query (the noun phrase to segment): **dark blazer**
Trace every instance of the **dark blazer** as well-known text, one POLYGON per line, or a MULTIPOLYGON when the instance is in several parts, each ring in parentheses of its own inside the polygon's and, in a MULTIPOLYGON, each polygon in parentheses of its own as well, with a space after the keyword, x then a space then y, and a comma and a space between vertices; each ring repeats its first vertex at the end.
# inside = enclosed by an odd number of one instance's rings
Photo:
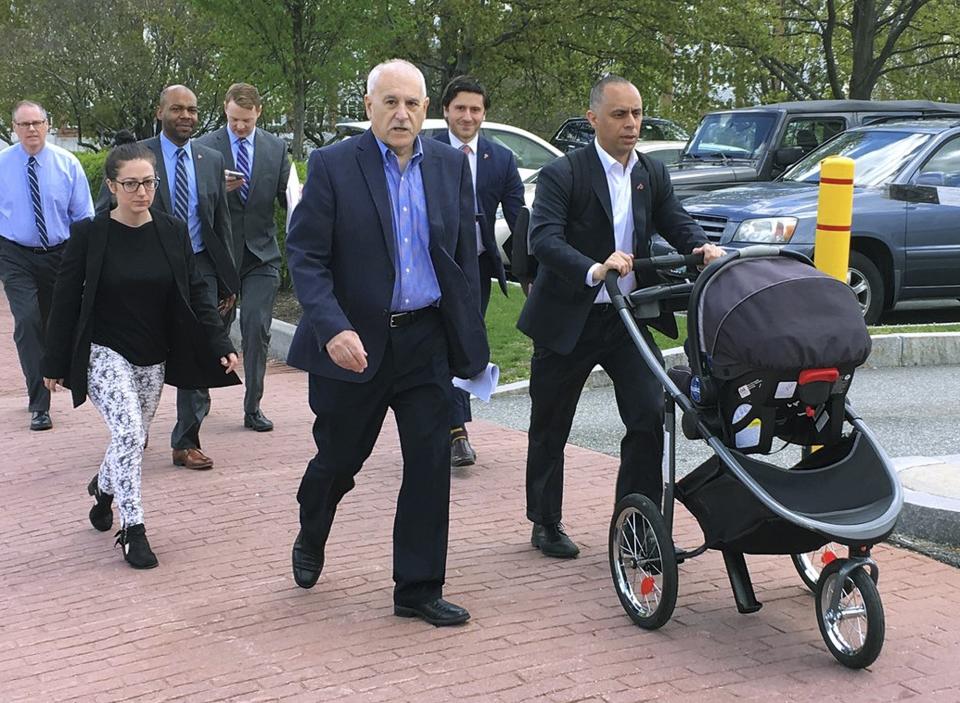
MULTIPOLYGON (((285 141, 259 127, 255 132, 253 164, 248 195, 245 203, 240 199, 239 189, 227 193, 232 233, 231 250, 237 269, 241 269, 245 247, 262 263, 272 264, 279 268, 281 264, 281 254, 277 241, 277 228, 274 213, 274 200, 286 209, 286 189, 291 166, 285 141)), ((222 155, 227 169, 237 170, 232 150, 231 136, 226 126, 197 139, 195 143, 212 148, 222 155)))
MULTIPOLYGON (((165 371, 165 383, 182 388, 204 388, 236 385, 241 382, 235 373, 226 374, 218 359, 234 351, 217 310, 204 296, 205 284, 197 269, 185 223, 155 209, 151 210, 161 245, 172 270, 176 289, 172 309, 168 311, 168 347, 165 371)), ((45 378, 62 378, 66 387, 71 389, 75 408, 83 403, 87 393, 87 376, 93 325, 93 313, 109 231, 109 213, 73 223, 56 283, 47 328, 44 357, 41 363, 42 373, 45 378)))
MULTIPOLYGON (((537 344, 560 354, 570 354, 578 340, 599 289, 586 284, 587 272, 593 264, 604 261, 615 249, 612 210, 606 176, 593 142, 550 163, 540 171, 531 220, 530 240, 532 251, 539 263, 537 275, 516 326, 537 344), (575 191, 574 173, 588 176, 590 196, 580 202, 575 191)), ((649 160, 653 168, 661 169, 658 201, 653 202, 650 175, 640 160, 631 173, 634 228, 633 255, 648 258, 652 234, 658 233, 684 254, 708 241, 700 226, 686 213, 674 193, 666 167, 660 162, 649 160)), ((582 193, 589 187, 578 182, 582 193)))
MULTIPOLYGON (((304 312, 288 353, 288 364, 321 376, 353 382, 369 381, 380 366, 387 340, 395 273, 394 264, 396 249, 390 201, 381 151, 371 130, 363 134, 311 153, 302 199, 294 211, 286 243, 288 262, 296 292, 304 312), (361 375, 338 367, 329 357, 324 346, 335 335, 350 328, 357 332, 366 350, 368 366, 361 375)), ((472 377, 484 369, 490 357, 479 301, 479 281, 472 181, 466 156, 431 139, 420 139, 423 152, 421 170, 428 211, 431 257, 441 291, 440 311, 444 322, 451 372, 458 377, 472 377)))
MULTIPOLYGON (((239 293, 240 286, 237 268, 230 247, 232 238, 229 212, 226 195, 223 157, 216 151, 193 140, 191 144, 198 195, 198 209, 201 222, 201 238, 213 262, 218 280, 218 299, 222 300, 232 294, 239 293)), ((154 209, 173 216, 173 204, 170 199, 169 185, 172 174, 167 175, 159 135, 140 142, 154 152, 157 174, 161 182, 153 205, 154 209)), ((111 206, 111 193, 104 182, 97 200, 96 208, 97 214, 109 212, 111 206)))
MULTIPOLYGON (((524 196, 524 187, 519 175, 514 154, 507 148, 480 135, 478 141, 476 186, 477 204, 480 216, 479 221, 483 246, 492 259, 502 291, 507 294, 506 279, 503 264, 495 236, 496 213, 498 206, 502 206, 503 213, 512 234, 519 211, 525 205, 524 196)), ((450 145, 449 130, 443 130, 435 135, 435 139, 450 145)))

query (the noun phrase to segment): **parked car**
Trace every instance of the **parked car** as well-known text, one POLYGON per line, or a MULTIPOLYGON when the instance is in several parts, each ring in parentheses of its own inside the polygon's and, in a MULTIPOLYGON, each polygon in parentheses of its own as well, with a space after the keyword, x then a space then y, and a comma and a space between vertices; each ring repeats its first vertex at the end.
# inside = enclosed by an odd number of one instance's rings
MULTIPOLYGON (((589 143, 594 139, 594 130, 586 117, 574 117, 566 120, 558 129, 549 142, 565 153, 566 152, 589 143)), ((640 141, 679 141, 685 143, 689 138, 689 134, 681 127, 672 121, 661 118, 644 116, 641 125, 641 129, 639 137, 640 141)))
POLYGON ((755 244, 775 244, 813 256, 821 161, 828 156, 839 155, 853 159, 855 167, 851 248, 848 281, 857 295, 868 323, 875 323, 883 312, 903 299, 960 298, 960 118, 897 122, 853 129, 839 135, 798 162, 777 181, 719 190, 685 200, 685 207, 715 244, 737 248, 755 244))
MULTIPOLYGON (((481 130, 483 136, 509 149, 514 153, 521 178, 526 178, 563 153, 535 134, 513 126, 484 120, 481 130)), ((370 127, 369 121, 355 121, 336 124, 336 141, 363 133, 370 127)), ((443 119, 429 118, 424 120, 420 133, 427 137, 433 137, 436 133, 449 129, 443 119)))
MULTIPOLYGON (((677 141, 638 141, 636 149, 647 154, 651 157, 668 164, 677 159, 685 143, 677 141)), ((496 215, 495 236, 504 264, 509 270, 510 250, 507 241, 511 233, 502 212, 502 208, 498 208, 496 215)), ((539 169, 528 176, 524 180, 525 192, 524 196, 526 205, 532 208, 539 169)))
POLYGON ((800 159, 834 136, 850 128, 900 119, 937 117, 960 115, 960 104, 941 103, 926 101, 878 101, 828 100, 780 103, 754 107, 712 112, 704 116, 681 157, 679 165, 671 169, 671 178, 679 197, 684 198, 700 193, 746 182, 771 181, 800 159))

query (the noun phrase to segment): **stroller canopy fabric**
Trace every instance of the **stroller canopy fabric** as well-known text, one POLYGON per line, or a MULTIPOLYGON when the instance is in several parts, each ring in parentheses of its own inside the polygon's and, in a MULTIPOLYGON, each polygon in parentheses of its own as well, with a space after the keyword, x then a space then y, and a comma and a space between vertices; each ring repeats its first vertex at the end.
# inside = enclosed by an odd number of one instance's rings
POLYGON ((749 369, 792 370, 861 365, 871 352, 871 342, 857 298, 849 286, 807 264, 785 257, 737 258, 717 270, 700 292, 700 299, 696 303, 699 316, 698 332, 700 349, 710 360, 713 373, 720 378, 730 378, 749 369))

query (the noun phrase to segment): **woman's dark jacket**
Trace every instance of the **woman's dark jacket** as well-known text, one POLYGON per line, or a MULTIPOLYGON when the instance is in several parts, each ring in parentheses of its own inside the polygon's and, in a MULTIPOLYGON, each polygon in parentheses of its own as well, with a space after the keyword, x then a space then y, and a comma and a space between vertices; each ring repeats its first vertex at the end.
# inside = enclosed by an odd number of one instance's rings
MULTIPOLYGON (((216 307, 209 302, 205 292, 206 285, 196 266, 186 224, 158 210, 150 210, 159 240, 173 274, 175 288, 166 317, 169 348, 166 355, 165 382, 178 388, 195 389, 236 385, 241 382, 235 373, 225 374, 219 358, 235 351, 216 307)), ((87 377, 93 326, 93 312, 110 226, 109 212, 73 224, 56 283, 48 323, 41 369, 45 378, 64 378, 64 385, 72 391, 74 408, 86 400, 88 384, 87 377)))

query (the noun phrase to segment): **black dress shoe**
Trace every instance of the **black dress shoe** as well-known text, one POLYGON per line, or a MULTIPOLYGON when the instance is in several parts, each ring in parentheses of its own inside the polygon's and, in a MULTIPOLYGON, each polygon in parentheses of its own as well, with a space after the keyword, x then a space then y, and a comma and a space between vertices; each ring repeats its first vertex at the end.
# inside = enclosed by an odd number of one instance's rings
POLYGON ((52 422, 48 411, 37 411, 32 413, 30 425, 30 430, 35 431, 40 431, 52 429, 52 422))
POLYGON ((400 617, 412 618, 417 617, 437 627, 463 624, 469 620, 470 616, 469 612, 465 609, 442 599, 441 597, 425 603, 413 605, 395 605, 395 614, 400 617))
POLYGON ((294 580, 299 587, 307 589, 312 588, 316 583, 321 573, 324 563, 324 547, 317 549, 311 545, 306 544, 301 531, 296 537, 292 551, 292 563, 294 580))
POLYGON ((113 500, 113 495, 101 492, 98 486, 98 475, 94 475, 87 488, 89 495, 95 498, 96 502, 89 512, 89 518, 92 525, 99 531, 105 532, 110 530, 113 524, 112 504, 113 500))
POLYGON ((561 524, 543 525, 535 523, 532 530, 531 545, 541 550, 544 555, 557 558, 576 558, 580 551, 576 544, 567 536, 561 524))
POLYGON ((451 465, 454 467, 464 467, 474 465, 477 457, 475 452, 466 436, 460 436, 452 440, 451 447, 451 465))
POLYGON ((244 416, 244 427, 251 429, 258 432, 265 432, 273 430, 274 426, 272 422, 262 414, 262 413, 259 409, 254 413, 246 413, 244 416))

